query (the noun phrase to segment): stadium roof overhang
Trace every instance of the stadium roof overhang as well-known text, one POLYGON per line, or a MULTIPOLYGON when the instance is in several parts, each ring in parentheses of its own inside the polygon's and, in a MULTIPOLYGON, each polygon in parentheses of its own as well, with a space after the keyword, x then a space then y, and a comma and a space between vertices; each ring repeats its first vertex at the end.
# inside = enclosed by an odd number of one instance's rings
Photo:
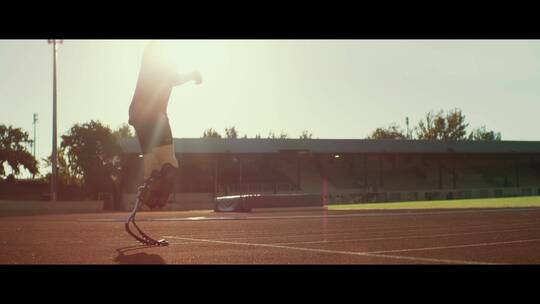
MULTIPOLYGON (((226 139, 204 138, 180 138, 174 139, 175 151, 180 154, 271 154, 275 153, 298 154, 353 153, 458 153, 467 154, 471 153, 516 154, 540 154, 540 141, 442 141, 420 140, 369 140, 347 139, 226 139)), ((123 139, 120 144, 125 154, 140 154, 141 152, 137 138, 123 139)))

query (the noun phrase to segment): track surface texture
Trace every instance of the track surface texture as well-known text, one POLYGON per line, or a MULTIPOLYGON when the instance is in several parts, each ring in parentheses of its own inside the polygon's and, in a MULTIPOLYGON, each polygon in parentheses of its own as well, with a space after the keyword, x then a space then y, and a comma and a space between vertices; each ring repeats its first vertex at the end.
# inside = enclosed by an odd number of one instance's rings
POLYGON ((156 238, 166 238, 171 244, 166 247, 149 247, 140 245, 125 232, 123 223, 128 213, 71 214, 67 215, 12 216, 0 217, 0 264, 540 264, 540 208, 510 208, 504 209, 430 210, 355 211, 299 210, 258 211, 250 213, 215 213, 211 211, 171 212, 139 212, 136 223, 148 234, 156 238))

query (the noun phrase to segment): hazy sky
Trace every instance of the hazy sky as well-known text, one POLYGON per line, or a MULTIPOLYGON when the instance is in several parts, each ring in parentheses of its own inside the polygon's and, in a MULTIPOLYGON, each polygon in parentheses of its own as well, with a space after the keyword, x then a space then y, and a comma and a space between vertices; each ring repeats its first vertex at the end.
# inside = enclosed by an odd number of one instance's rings
MULTIPOLYGON (((240 134, 268 136, 270 129, 279 134, 282 130, 297 138, 303 130, 308 129, 317 138, 363 138, 376 128, 394 122, 404 126, 405 116, 413 126, 430 110, 461 108, 473 128, 483 125, 502 133, 503 140, 540 140, 537 118, 540 112, 540 41, 511 40, 319 40, 171 40, 164 42, 169 56, 179 71, 199 70, 203 76, 203 86, 196 86, 191 83, 174 89, 168 111, 174 137, 200 137, 205 129, 212 127, 224 134, 224 127, 235 126, 240 134)), ((128 109, 136 83, 142 52, 147 40, 66 40, 58 49, 58 130, 60 136, 75 123, 98 120, 115 128, 128 120, 128 109)), ((22 127, 33 136, 32 115, 38 112, 37 153, 39 159, 50 154, 52 130, 52 46, 45 40, 0 40, 0 123, 22 127)))

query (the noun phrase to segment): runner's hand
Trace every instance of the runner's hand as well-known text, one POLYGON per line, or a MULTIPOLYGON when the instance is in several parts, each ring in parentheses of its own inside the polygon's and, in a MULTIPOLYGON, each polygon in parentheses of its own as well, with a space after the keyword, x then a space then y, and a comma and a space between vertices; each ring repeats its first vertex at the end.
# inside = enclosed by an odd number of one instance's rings
POLYGON ((202 77, 200 73, 200 72, 197 71, 192 73, 192 78, 195 82, 195 84, 200 85, 202 82, 202 77))

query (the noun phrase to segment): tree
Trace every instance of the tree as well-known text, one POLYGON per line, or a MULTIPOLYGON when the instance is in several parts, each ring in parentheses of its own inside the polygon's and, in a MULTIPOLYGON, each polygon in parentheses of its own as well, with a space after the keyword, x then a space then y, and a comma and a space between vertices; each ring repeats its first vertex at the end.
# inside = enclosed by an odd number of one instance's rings
POLYGON ((459 109, 454 109, 445 114, 442 110, 435 114, 432 112, 427 113, 425 121, 420 121, 417 127, 415 128, 418 139, 437 140, 465 140, 466 138, 468 123, 465 123, 465 117, 459 109))
POLYGON ((121 125, 113 132, 113 134, 116 139, 118 143, 120 139, 130 138, 132 138, 134 137, 134 133, 132 130, 130 125, 125 123, 121 125))
MULTIPOLYGON (((81 186, 83 183, 83 178, 82 174, 78 174, 70 170, 70 168, 66 159, 66 147, 61 147, 58 151, 58 180, 60 184, 65 185, 74 185, 81 186)), ((52 167, 52 160, 51 155, 47 157, 42 159, 45 164, 45 167, 52 167)), ((45 176, 46 180, 50 179, 51 173, 50 173, 45 176)))
POLYGON ((306 130, 302 131, 302 132, 299 138, 300 139, 312 139, 312 133, 310 133, 306 130))
POLYGON ((270 131, 268 137, 268 139, 286 139, 288 138, 288 134, 283 131, 282 130, 279 136, 276 136, 274 132, 272 131, 270 131))
POLYGON ((75 124, 62 138, 61 149, 64 149, 68 161, 67 166, 70 173, 76 176, 81 176, 88 193, 95 197, 100 192, 114 192, 115 176, 119 171, 117 167, 119 163, 115 162, 121 150, 111 129, 107 126, 102 125, 99 121, 92 121, 82 124, 75 124))
POLYGON ((288 134, 283 131, 282 131, 279 136, 279 139, 285 139, 289 138, 288 134))
POLYGON ((485 126, 482 126, 482 127, 475 129, 469 134, 468 138, 469 140, 484 141, 500 141, 501 139, 501 132, 487 131, 485 126))
POLYGON ((233 127, 227 128, 225 129, 226 137, 227 138, 231 139, 235 139, 238 138, 238 133, 234 126, 233 127))
MULTIPOLYGON (((462 111, 456 108, 445 113, 442 109, 438 113, 431 112, 427 113, 425 119, 420 121, 417 126, 413 128, 416 134, 416 138, 412 138, 411 134, 407 134, 397 124, 393 123, 386 127, 377 128, 366 138, 371 139, 408 139, 431 140, 501 140, 501 132, 487 131, 485 126, 475 129, 467 135, 467 129, 469 125, 466 121, 465 116, 462 111)), ((405 121, 408 127, 408 116, 405 121)))
POLYGON ((404 132, 397 124, 393 123, 394 124, 391 124, 387 127, 381 127, 374 130, 368 137, 368 139, 407 139, 407 137, 404 133, 404 132))
POLYGON ((203 134, 202 138, 222 138, 222 136, 216 131, 211 128, 205 130, 203 134))
POLYGON ((27 150, 27 145, 34 142, 29 139, 29 134, 20 128, 15 128, 1 124, 0 127, 0 178, 6 175, 4 164, 5 162, 11 169, 15 176, 20 174, 20 167, 22 167, 34 175, 39 173, 38 165, 37 161, 32 154, 27 150))

